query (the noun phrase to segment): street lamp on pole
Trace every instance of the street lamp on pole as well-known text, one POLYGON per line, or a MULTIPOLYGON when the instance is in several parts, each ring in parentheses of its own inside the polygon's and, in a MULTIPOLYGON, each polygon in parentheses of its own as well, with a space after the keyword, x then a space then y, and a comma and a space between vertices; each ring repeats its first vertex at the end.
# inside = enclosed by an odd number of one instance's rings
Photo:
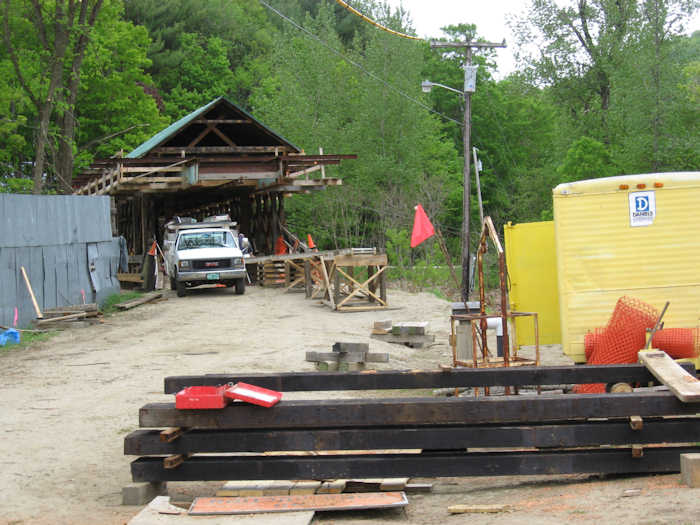
POLYGON ((431 48, 442 48, 463 49, 465 53, 464 74, 464 90, 462 91, 440 84, 425 80, 421 85, 423 92, 430 92, 433 86, 438 86, 460 94, 464 99, 463 144, 464 167, 463 174, 463 212, 462 235, 462 279, 461 300, 465 302, 469 300, 470 274, 469 268, 471 260, 469 243, 470 233, 470 146, 471 94, 475 91, 476 83, 476 72, 477 66, 472 65, 472 49, 506 47, 505 40, 501 43, 477 42, 431 42, 431 48))
MULTIPOLYGON (((465 65, 465 90, 463 91, 438 83, 425 80, 421 83, 423 93, 429 93, 434 85, 456 93, 462 96, 464 100, 463 149, 464 157, 463 186, 463 212, 462 235, 462 277, 461 300, 465 302, 469 300, 470 276, 469 268, 470 264, 470 249, 469 245, 470 229, 469 221, 470 217, 470 134, 471 94, 474 90, 476 74, 476 66, 465 65)), ((469 55, 471 50, 467 48, 469 55)))

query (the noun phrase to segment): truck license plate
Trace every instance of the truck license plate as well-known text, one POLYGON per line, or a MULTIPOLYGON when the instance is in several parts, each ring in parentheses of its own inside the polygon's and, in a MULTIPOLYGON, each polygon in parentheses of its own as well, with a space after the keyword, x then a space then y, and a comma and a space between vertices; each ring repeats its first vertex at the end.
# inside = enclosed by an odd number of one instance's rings
POLYGON ((220 274, 218 273, 207 273, 206 277, 208 281, 209 280, 219 280, 220 278, 220 274))

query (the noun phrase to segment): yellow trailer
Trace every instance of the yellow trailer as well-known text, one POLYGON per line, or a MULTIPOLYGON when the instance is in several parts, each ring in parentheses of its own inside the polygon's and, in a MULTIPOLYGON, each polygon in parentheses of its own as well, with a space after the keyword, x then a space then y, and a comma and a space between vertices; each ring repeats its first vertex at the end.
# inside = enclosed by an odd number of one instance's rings
POLYGON ((700 172, 630 175, 559 184, 553 191, 554 220, 563 352, 579 362, 585 362, 584 337, 587 332, 606 324, 619 297, 626 295, 640 299, 661 310, 666 300, 671 302, 664 319, 666 327, 697 327, 700 315, 700 172))

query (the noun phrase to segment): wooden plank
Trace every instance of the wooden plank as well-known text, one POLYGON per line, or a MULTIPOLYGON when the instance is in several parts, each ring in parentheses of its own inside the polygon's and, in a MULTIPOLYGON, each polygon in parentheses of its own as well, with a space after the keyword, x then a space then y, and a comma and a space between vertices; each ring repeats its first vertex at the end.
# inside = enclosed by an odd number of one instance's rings
POLYGON ((343 342, 337 342, 333 344, 332 349, 333 352, 365 352, 365 353, 369 351, 369 343, 343 342))
POLYGON ((90 312, 96 312, 100 309, 96 303, 86 303, 88 304, 70 305, 62 306, 54 308, 44 310, 44 314, 58 313, 62 313, 69 314, 67 313, 90 312))
POLYGON ((162 430, 159 434, 159 438, 161 442, 166 443, 171 443, 183 435, 184 429, 177 427, 173 427, 166 429, 162 430))
POLYGON ((589 421, 576 423, 505 425, 496 426, 466 425, 451 427, 432 426, 403 428, 331 428, 291 430, 192 430, 184 434, 176 441, 165 443, 159 437, 161 431, 140 429, 126 435, 123 452, 127 455, 169 455, 188 452, 221 453, 307 450, 311 451, 334 450, 384 450, 390 448, 443 450, 492 447, 495 443, 506 448, 535 448, 580 447, 606 445, 700 442, 700 418, 689 417, 676 419, 654 419, 646 421, 642 428, 634 429, 625 421, 589 421))
POLYGON ((502 475, 537 475, 599 473, 607 474, 680 472, 680 454, 699 452, 700 447, 683 447, 662 447, 646 449, 642 457, 634 459, 629 448, 601 449, 585 449, 543 452, 479 452, 462 453, 452 452, 413 454, 320 456, 196 456, 187 460, 176 469, 165 469, 161 458, 140 458, 130 463, 133 481, 183 481, 243 479, 307 479, 312 477, 345 479, 377 477, 390 473, 394 476, 417 477, 487 476, 502 475))
POLYGON ((296 495, 315 494, 321 485, 321 481, 309 480, 299 480, 294 483, 294 485, 290 488, 289 493, 291 495, 296 495))
POLYGON ((40 319, 36 321, 36 325, 42 326, 57 322, 67 321, 71 321, 85 318, 88 315, 84 312, 77 313, 56 317, 40 319))
POLYGON ((370 311, 381 310, 385 310, 388 308, 385 306, 351 306, 344 305, 336 309, 341 312, 346 311, 370 311))
POLYGON ((31 299, 35 312, 37 318, 42 320, 43 316, 39 307, 34 293, 28 277, 24 266, 21 266, 20 269, 22 275, 31 299))
POLYGON ((392 335, 398 336, 407 335, 425 335, 426 330, 429 324, 428 322, 397 322, 391 327, 391 331, 392 335))
POLYGON ((173 469, 178 467, 178 466, 182 465, 186 458, 186 455, 181 454, 172 455, 163 459, 163 467, 166 469, 173 469))
POLYGON ((177 410, 173 403, 154 403, 143 406, 139 411, 140 427, 189 427, 205 429, 277 429, 371 426, 446 425, 529 422, 568 421, 593 417, 611 417, 683 415, 696 413, 696 407, 681 402, 670 392, 586 395, 518 396, 437 399, 425 398, 344 399, 324 400, 287 400, 270 409, 262 410, 256 406, 242 403, 232 405, 220 410, 177 410))
POLYGON ((405 494, 401 492, 386 492, 382 493, 352 494, 317 494, 227 498, 196 497, 189 511, 189 515, 214 515, 294 512, 305 511, 341 511, 383 508, 394 508, 404 506, 408 504, 405 494))
POLYGON ((114 305, 121 310, 127 310, 146 303, 153 301, 162 297, 164 294, 157 292, 148 294, 136 299, 122 303, 114 305))
POLYGON ((328 352, 324 353, 320 352, 306 352, 305 360, 309 362, 336 362, 349 363, 378 362, 389 362, 389 353, 384 353, 349 352, 335 353, 337 352, 328 352))
POLYGON ((656 350, 643 350, 638 353, 639 361, 660 381, 664 384, 683 402, 700 402, 700 382, 696 376, 689 373, 676 363, 669 355, 662 351, 656 350))
POLYGON ((257 256, 246 259, 246 264, 258 263, 270 261, 281 262, 288 259, 303 260, 312 259, 322 257, 327 260, 331 260, 336 256, 342 254, 347 254, 351 253, 351 249, 342 249, 340 250, 335 250, 315 252, 301 253, 291 254, 273 255, 257 256))
POLYGON ((143 278, 141 274, 133 273, 117 273, 117 279, 121 282, 126 282, 141 283, 143 282, 143 278))
POLYGON ((448 512, 451 514, 480 513, 497 513, 512 511, 512 506, 505 504, 471 504, 467 505, 463 504, 448 506, 448 512))
POLYGON ((324 481, 321 486, 317 491, 318 494, 336 494, 343 493, 346 484, 346 480, 340 479, 336 480, 332 480, 324 481))
POLYGON ((335 261, 337 266, 347 266, 351 267, 366 266, 372 265, 373 266, 384 266, 388 264, 388 258, 386 254, 358 254, 354 255, 348 255, 336 256, 335 261))
MULTIPOLYGON (((239 381, 283 392, 307 391, 360 390, 408 389, 460 387, 551 385, 591 383, 613 383, 621 381, 647 383, 656 379, 643 365, 635 364, 617 365, 587 365, 540 367, 531 366, 490 369, 454 368, 447 370, 388 370, 350 373, 294 372, 267 374, 219 374, 172 376, 164 378, 164 393, 173 395, 186 386, 214 386, 239 381)), ((693 363, 681 363, 683 368, 691 372, 695 370, 693 363)))
POLYGON ((369 336, 373 339, 375 339, 389 343, 398 344, 420 344, 431 343, 435 341, 435 335, 405 335, 383 334, 376 334, 374 333, 369 336))

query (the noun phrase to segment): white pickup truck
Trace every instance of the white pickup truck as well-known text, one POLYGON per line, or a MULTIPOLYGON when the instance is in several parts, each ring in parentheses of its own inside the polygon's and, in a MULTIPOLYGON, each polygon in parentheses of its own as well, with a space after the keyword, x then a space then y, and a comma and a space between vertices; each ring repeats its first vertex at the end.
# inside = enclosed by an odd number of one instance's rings
MULTIPOLYGON (((165 226, 164 251, 171 287, 176 290, 178 297, 184 297, 187 288, 209 284, 223 284, 229 287, 235 286, 235 294, 244 294, 246 285, 246 272, 243 251, 239 243, 235 222, 231 222, 228 216, 210 218, 198 224, 194 219, 176 218, 165 226)), ((243 243, 247 245, 247 239, 243 238, 243 243)))

